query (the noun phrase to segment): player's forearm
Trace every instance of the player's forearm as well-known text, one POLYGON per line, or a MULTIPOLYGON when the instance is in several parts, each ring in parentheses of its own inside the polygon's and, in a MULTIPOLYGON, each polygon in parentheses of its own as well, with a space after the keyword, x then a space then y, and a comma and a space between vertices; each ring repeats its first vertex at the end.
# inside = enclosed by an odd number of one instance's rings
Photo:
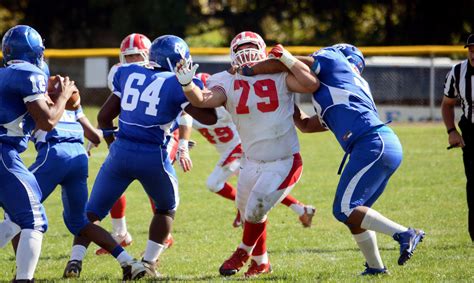
POLYGON ((94 127, 92 125, 86 116, 84 116, 79 119, 79 123, 80 123, 84 131, 84 136, 91 142, 96 145, 100 144, 101 140, 101 133, 94 127))
POLYGON ((279 60, 273 59, 267 59, 269 60, 262 61, 251 67, 242 67, 240 73, 244 75, 249 75, 249 76, 261 74, 271 74, 283 72, 289 72, 288 68, 281 62, 279 60))
POLYGON ((298 60, 294 63, 294 64, 290 69, 291 73, 293 74, 296 80, 304 89, 303 93, 312 93, 316 91, 319 87, 320 83, 316 76, 315 75, 306 64, 298 60))
POLYGON ((186 97, 191 104, 196 107, 202 108, 206 108, 206 101, 200 88, 194 85, 194 83, 190 83, 192 87, 187 88, 183 88, 183 91, 186 97))
POLYGON ((316 115, 310 117, 304 112, 296 105, 294 107, 294 113, 293 118, 295 125, 301 132, 305 133, 309 133, 327 131, 325 127, 321 125, 321 123, 319 119, 316 115))
POLYGON ((455 105, 448 103, 443 100, 441 107, 441 109, 444 125, 445 123, 446 129, 456 128, 455 127, 455 109, 454 111, 455 105))

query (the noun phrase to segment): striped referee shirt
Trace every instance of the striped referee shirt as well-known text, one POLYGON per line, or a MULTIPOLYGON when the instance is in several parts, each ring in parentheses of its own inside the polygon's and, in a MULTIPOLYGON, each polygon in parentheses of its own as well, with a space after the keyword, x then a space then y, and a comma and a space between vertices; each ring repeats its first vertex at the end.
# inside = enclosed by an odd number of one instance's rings
POLYGON ((460 63, 454 65, 446 77, 444 87, 444 92, 445 96, 451 98, 455 98, 459 97, 461 100, 461 104, 463 115, 466 119, 472 123, 474 123, 473 111, 474 101, 473 102, 474 94, 474 67, 471 66, 468 60, 465 60, 460 63))

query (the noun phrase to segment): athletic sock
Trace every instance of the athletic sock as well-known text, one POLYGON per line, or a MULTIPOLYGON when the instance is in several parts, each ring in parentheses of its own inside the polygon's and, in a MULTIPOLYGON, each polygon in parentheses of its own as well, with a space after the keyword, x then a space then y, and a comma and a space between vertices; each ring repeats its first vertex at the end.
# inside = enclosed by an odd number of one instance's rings
POLYGON ((16 255, 16 279, 29 280, 33 279, 35 270, 38 262, 41 250, 43 235, 43 233, 39 231, 31 229, 23 229, 20 234, 20 237, 16 255))
POLYGON ((87 249, 85 246, 79 245, 74 245, 72 248, 71 253, 70 260, 73 260, 82 261, 86 255, 87 249))
POLYGON ((165 246, 156 242, 149 240, 148 239, 147 244, 143 257, 144 260, 150 262, 155 263, 158 259, 161 254, 165 249, 165 246))
POLYGON ((222 189, 217 192, 216 193, 227 199, 231 200, 235 200, 236 194, 236 189, 230 184, 226 182, 223 187, 222 189))
POLYGON ((372 268, 383 269, 384 267, 377 244, 376 232, 368 230, 359 234, 353 234, 354 238, 365 258, 368 266, 372 268))
POLYGON ((125 216, 121 218, 111 218, 112 226, 112 234, 123 235, 125 235, 127 232, 127 227, 126 220, 125 216))
POLYGON ((404 232, 408 230, 407 228, 385 217, 378 212, 374 210, 369 208, 361 223, 360 227, 364 229, 370 230, 382 233, 387 235, 392 236, 396 233, 404 232))

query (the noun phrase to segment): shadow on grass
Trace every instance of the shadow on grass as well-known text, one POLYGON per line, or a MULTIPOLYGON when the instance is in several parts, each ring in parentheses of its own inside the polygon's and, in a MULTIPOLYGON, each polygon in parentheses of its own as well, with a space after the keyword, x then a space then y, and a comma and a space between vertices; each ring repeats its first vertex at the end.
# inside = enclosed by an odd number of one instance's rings
MULTIPOLYGON (((70 256, 68 255, 40 255, 40 261, 49 260, 54 261, 59 260, 64 261, 64 265, 68 261, 70 256)), ((16 259, 16 257, 15 256, 11 256, 7 259, 11 261, 15 261, 16 259)), ((2 282, 1 280, 0 282, 2 282)))
MULTIPOLYGON (((158 278, 143 278, 138 281, 141 282, 151 282, 174 281, 187 281, 191 282, 202 281, 252 281, 256 280, 261 281, 285 281, 289 279, 287 276, 262 275, 258 277, 252 278, 246 278, 241 275, 237 275, 233 277, 224 277, 217 274, 216 275, 178 276, 165 276, 158 278)), ((95 277, 94 280, 69 279, 65 282, 122 282, 121 280, 117 279, 112 279, 108 276, 104 275, 95 277)), ((35 282, 49 282, 64 282, 65 279, 57 278, 59 279, 50 279, 46 280, 42 279, 35 280, 35 282)), ((6 281, 0 280, 0 282, 10 282, 6 281)))
MULTIPOLYGON (((356 252, 360 251, 358 247, 354 247, 350 248, 345 247, 343 248, 304 248, 300 249, 282 250, 270 250, 269 253, 274 254, 290 254, 307 253, 324 254, 328 253, 349 252, 356 252)), ((380 247, 379 250, 384 251, 389 251, 398 250, 398 247, 380 247)))

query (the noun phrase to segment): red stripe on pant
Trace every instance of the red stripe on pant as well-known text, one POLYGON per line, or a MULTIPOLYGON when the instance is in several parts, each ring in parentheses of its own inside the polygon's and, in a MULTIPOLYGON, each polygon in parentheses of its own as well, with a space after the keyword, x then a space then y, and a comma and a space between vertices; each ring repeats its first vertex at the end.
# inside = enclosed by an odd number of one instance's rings
POLYGON ((303 164, 301 156, 299 153, 297 153, 293 155, 293 163, 288 175, 278 188, 278 190, 285 189, 297 183, 300 178, 302 174, 303 164))

